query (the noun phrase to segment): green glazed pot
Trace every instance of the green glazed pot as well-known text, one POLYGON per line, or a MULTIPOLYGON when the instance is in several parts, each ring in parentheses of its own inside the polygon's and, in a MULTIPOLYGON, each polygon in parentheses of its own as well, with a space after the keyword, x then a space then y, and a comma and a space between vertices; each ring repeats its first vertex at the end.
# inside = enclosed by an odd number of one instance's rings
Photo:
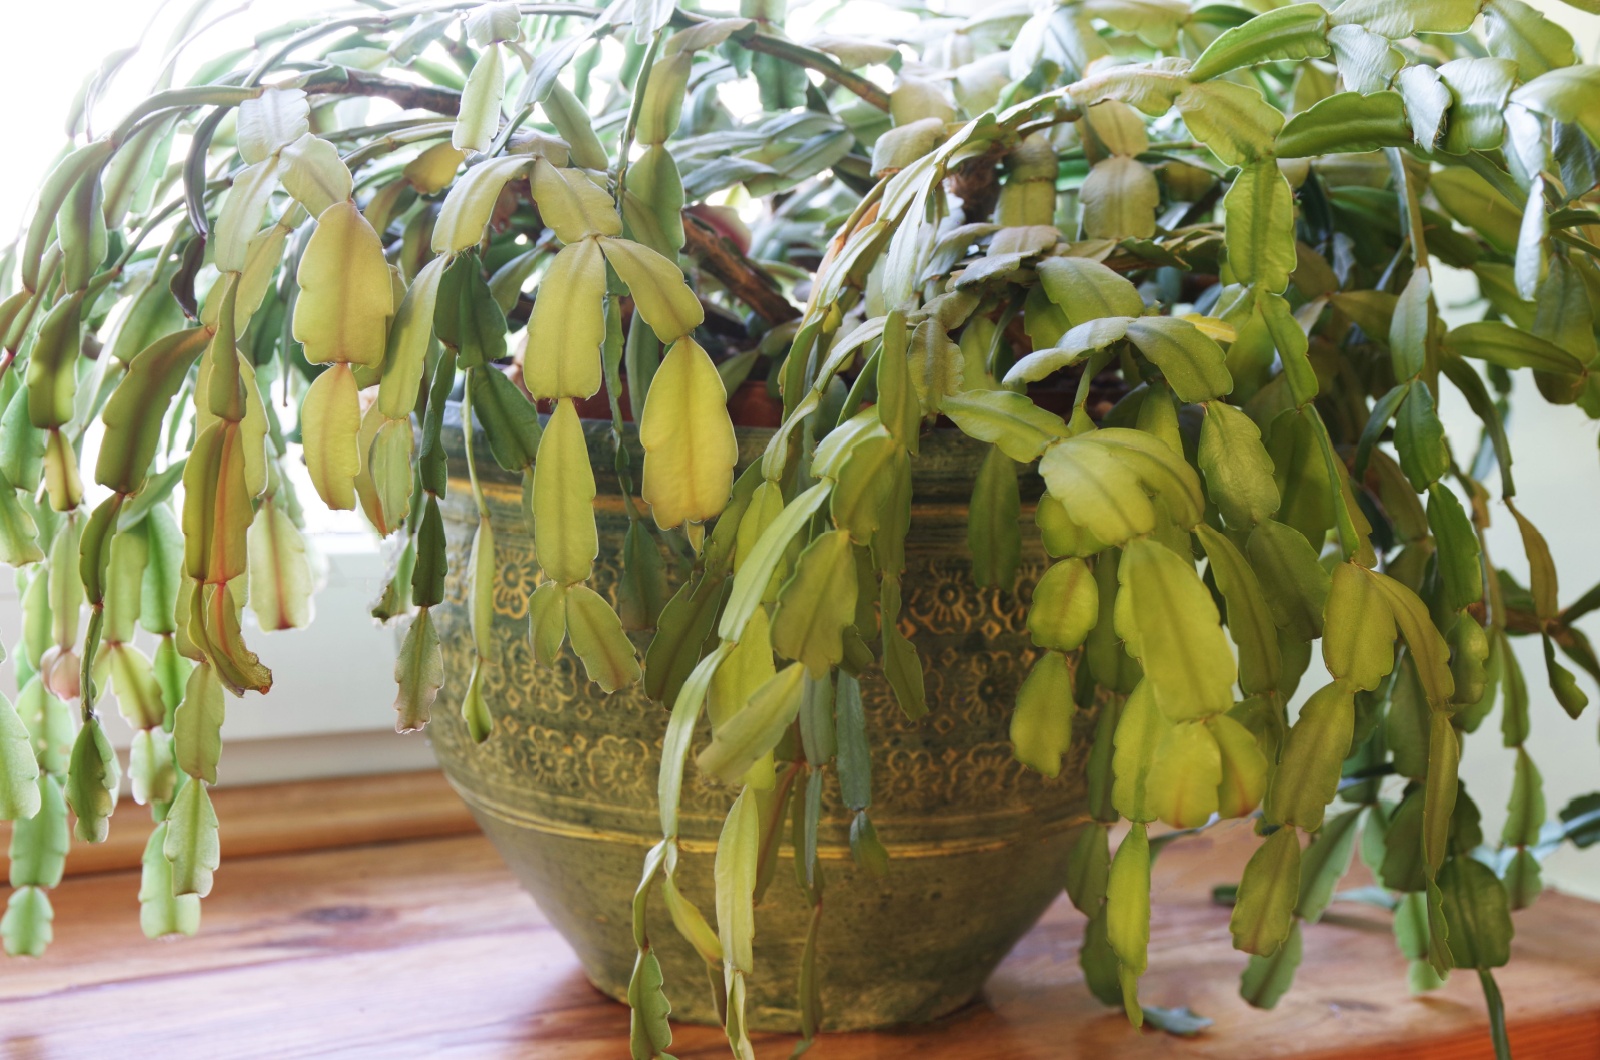
MULTIPOLYGON (((818 844, 826 886, 818 956, 827 1029, 863 1029, 935 1019, 970 1002, 1001 959, 1063 889, 1070 827, 1083 820, 1087 716, 1060 778, 1046 779, 1013 760, 1007 734, 1012 702, 1036 653, 1025 627, 1026 602, 1047 561, 1025 502, 1023 565, 1017 593, 980 589, 972 581, 965 537, 967 500, 984 451, 951 431, 927 437, 917 460, 902 623, 924 660, 929 715, 907 722, 875 668, 861 682, 872 750, 872 819, 890 857, 887 878, 875 879, 855 867, 848 847, 848 815, 829 776, 818 844)), ((604 993, 623 1000, 635 957, 628 913, 645 852, 660 838, 655 782, 668 712, 636 689, 605 697, 567 650, 554 668, 538 667, 529 647, 526 606, 539 570, 521 512, 521 482, 498 471, 481 436, 475 448, 494 526, 500 580, 494 604, 496 657, 486 671, 486 695, 495 730, 482 746, 472 743, 459 712, 473 658, 464 582, 475 511, 466 482, 459 414, 453 408, 445 430, 453 474, 444 511, 451 558, 446 604, 435 610, 447 675, 428 730, 442 766, 506 861, 580 958, 588 977, 604 993)), ((773 882, 759 907, 748 1017, 754 1029, 796 1030, 796 982, 809 917, 786 844, 773 882)), ((682 795, 680 880, 690 898, 711 916, 713 850, 734 790, 698 776, 691 757, 682 795)), ((712 1023, 718 1019, 702 959, 680 938, 658 900, 650 905, 652 940, 663 967, 675 1019, 712 1023)), ((609 424, 584 423, 597 475, 599 544, 594 587, 613 600, 627 521, 620 505, 609 424)), ((756 458, 770 431, 740 430, 742 463, 756 458)))

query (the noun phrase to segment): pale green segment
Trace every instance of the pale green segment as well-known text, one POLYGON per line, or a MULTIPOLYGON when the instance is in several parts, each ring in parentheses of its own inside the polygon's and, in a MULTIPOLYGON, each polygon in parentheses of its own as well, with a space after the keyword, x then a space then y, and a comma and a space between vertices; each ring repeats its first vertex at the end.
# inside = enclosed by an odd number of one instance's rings
POLYGON ((537 558, 547 577, 567 585, 588 580, 599 547, 592 507, 596 489, 583 429, 571 400, 560 400, 541 438, 534 473, 533 502, 537 558))
POLYGON ((1127 545, 1118 569, 1119 587, 1114 614, 1116 630, 1143 665, 1157 704, 1172 721, 1199 719, 1226 712, 1232 705, 1236 670, 1232 653, 1224 637, 1215 603, 1189 561, 1150 539, 1136 539, 1127 545))

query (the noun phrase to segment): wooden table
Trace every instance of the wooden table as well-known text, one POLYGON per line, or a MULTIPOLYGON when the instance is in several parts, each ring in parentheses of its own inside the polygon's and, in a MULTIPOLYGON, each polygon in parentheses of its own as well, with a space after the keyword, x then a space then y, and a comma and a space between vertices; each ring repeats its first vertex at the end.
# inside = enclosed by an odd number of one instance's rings
MULTIPOLYGON (((56 941, 45 959, 0 963, 0 1057, 33 1060, 64 1058, 535 1057, 541 1060, 612 1060, 626 1056, 627 1011, 588 986, 572 954, 460 812, 435 777, 414 777, 410 809, 437 837, 226 859, 196 939, 147 942, 137 929, 137 873, 124 869, 70 877, 56 893, 56 941)), ((1060 900, 996 973, 983 1004, 914 1032, 827 1036, 810 1054, 823 1060, 914 1057, 924 1060, 1120 1058, 1403 1057, 1430 1060, 1492 1056, 1476 978, 1461 974, 1436 995, 1410 998, 1384 916, 1346 904, 1306 933, 1307 960, 1294 989, 1272 1013, 1247 1009, 1234 992, 1244 958, 1228 946, 1227 912, 1208 901, 1211 885, 1235 877, 1249 844, 1237 829, 1214 838, 1186 839, 1163 852, 1155 870, 1156 911, 1144 997, 1149 1004, 1190 1007, 1216 1021, 1209 1031, 1188 1041, 1135 1029, 1085 994, 1076 960, 1081 917, 1060 900)), ((1499 973, 1517 1055, 1524 1060, 1600 1058, 1600 906, 1549 893, 1518 919, 1513 965, 1499 973)), ((251 850, 272 850, 258 821, 271 813, 271 798, 219 791, 226 843, 230 808, 251 850)), ((684 1060, 726 1056, 718 1030, 678 1027, 673 1053, 684 1060)), ((786 1057, 793 1039, 769 1035, 756 1045, 762 1059, 786 1057)), ((323 828, 315 843, 349 843, 349 829, 323 828)), ((346 802, 361 807, 360 782, 337 782, 346 802)), ((397 830, 374 820, 371 833, 392 837, 397 830)), ((379 803, 396 806, 388 789, 366 808, 379 803)))

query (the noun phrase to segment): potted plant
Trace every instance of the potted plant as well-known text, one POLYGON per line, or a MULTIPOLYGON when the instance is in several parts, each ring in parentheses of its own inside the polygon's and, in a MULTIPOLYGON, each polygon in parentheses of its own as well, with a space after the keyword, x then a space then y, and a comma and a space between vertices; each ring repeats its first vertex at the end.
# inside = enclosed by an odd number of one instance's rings
POLYGON ((137 731, 127 770, 156 823, 145 856, 141 918, 148 934, 193 933, 220 854, 212 785, 225 697, 271 686, 243 631, 305 624, 311 590, 294 461, 329 507, 360 508, 393 550, 392 577, 373 614, 405 621, 396 669, 399 729, 431 728, 447 771, 600 986, 633 1005, 632 1055, 665 1055, 669 1011, 723 1023, 740 1057, 751 1026, 817 1030, 930 1018, 962 1004, 1062 886, 1087 919, 1082 961, 1090 989, 1141 1022, 1151 859, 1166 837, 1249 816, 1262 839, 1232 898, 1247 1001, 1275 1004, 1360 840, 1421 990, 1456 968, 1480 975, 1503 1053, 1503 1012, 1492 977, 1553 844, 1593 838, 1596 797, 1577 800, 1548 828, 1522 675, 1507 638, 1539 635, 1555 699, 1575 716, 1587 702, 1568 664, 1600 677, 1576 620, 1600 603, 1595 590, 1563 608, 1545 539, 1518 511, 1503 421, 1514 375, 1530 373, 1542 398, 1600 415, 1595 328, 1600 69, 1579 63, 1569 34, 1519 0, 1212 5, 1113 0, 922 18, 896 37, 786 36, 782 7, 751 0, 735 18, 655 4, 439 3, 287 26, 155 90, 108 133, 79 135, 45 182, 0 303, 0 559, 19 567, 25 611, 17 705, 0 707, 0 815, 13 820, 12 896, 0 930, 10 954, 43 951, 68 836, 105 838, 121 775, 100 719, 108 692, 137 731), (1517 764, 1509 825, 1488 843, 1458 776, 1462 739, 1496 708, 1517 764), (1494 567, 1481 542, 1491 516, 1518 522, 1533 574, 1525 588, 1494 567), (1476 277, 1484 318, 1447 328, 1434 289, 1451 270, 1476 277), (1450 389, 1483 421, 1476 454, 1452 450, 1436 410, 1450 389))

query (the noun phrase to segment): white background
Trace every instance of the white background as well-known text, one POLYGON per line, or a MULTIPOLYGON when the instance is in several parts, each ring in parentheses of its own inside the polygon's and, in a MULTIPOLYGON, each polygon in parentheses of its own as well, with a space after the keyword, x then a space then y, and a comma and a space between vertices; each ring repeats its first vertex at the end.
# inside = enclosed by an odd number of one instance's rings
MULTIPOLYGON (((329 559, 329 582, 317 601, 317 619, 308 631, 254 636, 252 643, 275 672, 278 685, 271 696, 229 701, 223 782, 410 768, 431 761, 423 738, 392 734, 392 634, 373 626, 366 605, 378 588, 381 571, 371 534, 344 532, 320 538, 329 559)), ((158 0, 82 0, 26 5, 13 1, 5 5, 0 50, 0 127, 7 153, 0 167, 0 242, 19 228, 33 187, 61 148, 66 109, 84 77, 106 53, 137 40, 158 0)), ((1595 428, 1577 409, 1544 407, 1530 386, 1510 424, 1522 509, 1546 534, 1562 574, 1564 603, 1600 579, 1600 467, 1595 428)), ((1600 787, 1600 749, 1595 734, 1600 705, 1592 705, 1579 721, 1569 721, 1545 688, 1543 661, 1535 638, 1517 642, 1537 718, 1530 751, 1543 770, 1551 813, 1573 795, 1600 787)), ((1497 715, 1467 742, 1464 770, 1469 788, 1484 812, 1486 831, 1497 835, 1510 782, 1510 754, 1499 746, 1497 715)), ((267 0, 253 5, 221 0, 213 10, 246 9, 239 28, 276 24, 298 15, 329 10, 333 5, 305 0, 267 0)), ((1547 879, 1600 897, 1600 857, 1565 850, 1551 859, 1547 879)), ((1593 61, 1600 38, 1600 20, 1553 0, 1532 0, 1573 34, 1583 55, 1593 61)), ((1494 560, 1526 581, 1526 564, 1510 514, 1497 504, 1490 549, 1494 560)), ((100 121, 113 121, 150 78, 136 64, 124 71, 100 121)), ((1476 438, 1476 422, 1459 402, 1446 401, 1444 411, 1457 454, 1468 453, 1476 438)), ((1455 319, 1471 318, 1472 283, 1440 278, 1440 298, 1455 319)), ((9 645, 16 637, 15 602, 8 579, 0 579, 0 634, 9 645)), ((199 45, 196 54, 215 54, 224 39, 239 41, 238 29, 199 45)), ((1600 627, 1590 617, 1589 635, 1600 642, 1600 627)), ((165 42, 165 29, 149 37, 155 46, 165 42)), ((1586 676, 1579 679, 1592 698, 1596 692, 1586 676)))

